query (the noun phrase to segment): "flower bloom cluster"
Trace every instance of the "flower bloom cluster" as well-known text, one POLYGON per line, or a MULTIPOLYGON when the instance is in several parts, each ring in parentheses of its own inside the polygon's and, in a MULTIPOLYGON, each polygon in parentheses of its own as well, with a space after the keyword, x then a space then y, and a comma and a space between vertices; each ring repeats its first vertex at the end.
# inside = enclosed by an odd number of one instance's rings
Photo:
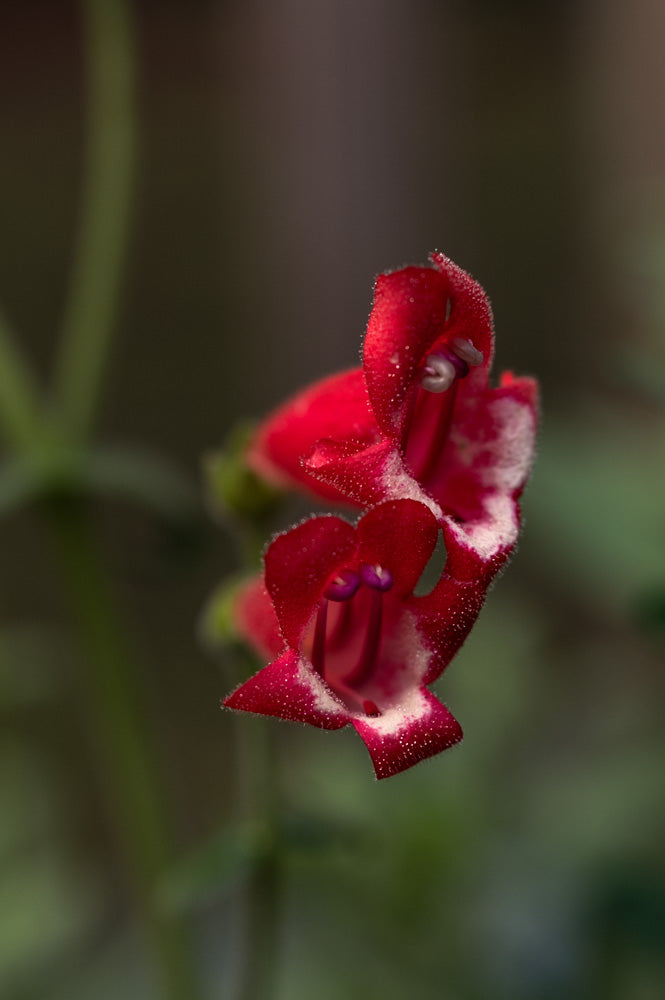
POLYGON ((334 515, 314 517, 276 537, 265 553, 265 574, 240 590, 235 607, 238 629, 256 651, 272 661, 224 700, 227 706, 335 730, 351 723, 366 744, 378 778, 388 777, 460 741, 461 726, 428 688, 455 655, 478 617, 489 584, 514 548, 520 528, 519 500, 533 461, 537 411, 536 381, 504 372, 496 388, 489 385, 494 339, 490 305, 481 286, 443 254, 431 256, 432 267, 409 267, 379 276, 363 349, 363 366, 324 379, 304 390, 271 415, 257 431, 247 456, 252 468, 266 479, 338 503, 352 504, 366 511, 354 525, 334 515), (415 591, 442 532, 447 558, 439 580, 426 596, 415 591))

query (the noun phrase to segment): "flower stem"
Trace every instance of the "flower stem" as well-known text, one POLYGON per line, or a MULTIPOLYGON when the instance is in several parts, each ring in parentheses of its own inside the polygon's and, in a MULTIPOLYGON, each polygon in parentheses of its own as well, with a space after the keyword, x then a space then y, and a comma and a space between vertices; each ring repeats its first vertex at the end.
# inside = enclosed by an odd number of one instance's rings
POLYGON ((123 640, 110 584, 96 545, 85 506, 70 499, 52 500, 46 510, 64 587, 79 630, 82 648, 86 657, 84 677, 85 704, 116 835, 124 855, 138 911, 150 940, 163 987, 163 995, 170 1000, 195 1000, 199 995, 184 931, 175 916, 158 910, 154 898, 155 884, 173 860, 152 756, 146 743, 137 694, 137 672, 123 640))
POLYGON ((440 462, 450 429, 456 399, 459 380, 456 379, 451 388, 441 395, 440 407, 434 431, 422 464, 419 469, 414 470, 415 477, 426 486, 431 476, 435 473, 440 462))
POLYGON ((237 1000, 267 1000, 275 995, 274 981, 278 954, 278 934, 281 890, 281 864, 277 817, 278 799, 276 751, 273 728, 268 720, 235 718, 233 722, 236 762, 236 801, 240 819, 250 819, 263 830, 263 849, 252 868, 245 889, 245 917, 241 940, 237 1000))
POLYGON ((0 308, 0 429, 8 444, 14 451, 25 454, 35 450, 41 441, 41 425, 40 402, 31 371, 17 347, 13 332, 0 308))
POLYGON ((88 87, 88 128, 86 180, 83 195, 78 242, 55 377, 56 401, 67 431, 77 441, 84 439, 92 424, 111 338, 128 235, 135 145, 134 112, 134 49, 130 5, 126 0, 84 0, 83 5, 88 87))

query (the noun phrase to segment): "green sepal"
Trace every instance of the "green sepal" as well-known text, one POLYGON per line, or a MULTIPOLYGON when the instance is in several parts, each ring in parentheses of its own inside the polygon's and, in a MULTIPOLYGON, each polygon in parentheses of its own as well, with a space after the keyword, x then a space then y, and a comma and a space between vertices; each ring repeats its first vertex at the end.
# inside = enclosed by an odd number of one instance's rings
POLYGON ((254 523, 266 521, 279 507, 283 493, 257 476, 247 463, 246 452, 253 433, 253 427, 244 423, 236 426, 229 434, 222 448, 204 455, 204 474, 207 492, 212 510, 223 515, 230 514, 254 523))
POLYGON ((251 577, 244 575, 236 575, 224 579, 213 591, 206 602, 201 613, 198 626, 198 633, 202 643, 212 649, 231 644, 244 644, 236 625, 234 605, 238 591, 251 577))

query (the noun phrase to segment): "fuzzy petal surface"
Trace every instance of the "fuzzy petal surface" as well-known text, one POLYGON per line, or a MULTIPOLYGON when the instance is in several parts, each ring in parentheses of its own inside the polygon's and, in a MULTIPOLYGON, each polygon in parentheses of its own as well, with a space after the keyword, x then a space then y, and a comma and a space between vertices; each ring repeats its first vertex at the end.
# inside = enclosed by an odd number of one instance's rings
POLYGON ((361 562, 379 565, 391 571, 395 596, 403 596, 413 592, 423 571, 435 548, 438 534, 438 525, 435 517, 427 507, 413 500, 404 499, 384 503, 374 508, 362 517, 357 526, 357 533, 359 545, 359 558, 361 562))
POLYGON ((356 540, 354 527, 341 518, 330 515, 311 518, 275 538, 265 554, 265 572, 266 586, 272 600, 283 635, 290 646, 297 647, 310 617, 324 590, 333 577, 353 559, 356 549, 356 540))
POLYGON ((400 441, 408 397, 418 382, 418 374, 428 354, 457 337, 470 340, 483 355, 483 363, 461 382, 460 392, 473 395, 486 384, 493 353, 493 330, 491 309, 485 292, 473 278, 442 254, 433 254, 433 267, 409 267, 379 276, 376 282, 374 304, 369 321, 363 351, 363 363, 370 402, 378 426, 385 435, 400 441))
POLYGON ((269 416, 261 425, 247 453, 247 460, 256 473, 279 486, 303 488, 318 496, 338 502, 350 502, 333 487, 314 476, 303 464, 318 440, 328 438, 354 441, 357 448, 365 447, 377 439, 377 429, 369 404, 362 369, 356 368, 318 381, 295 396, 269 416))
POLYGON ((354 440, 338 441, 328 438, 318 440, 304 462, 304 469, 319 486, 345 502, 367 508, 386 499, 388 495, 384 482, 388 475, 393 461, 394 449, 392 441, 383 439, 369 445, 354 440))
POLYGON ((263 576, 257 576, 239 588, 234 601, 234 617, 236 626, 241 636, 260 656, 270 659, 279 655, 284 650, 284 642, 273 604, 264 584, 263 576))
POLYGON ((375 419, 382 432, 388 436, 398 435, 402 412, 407 395, 416 378, 416 373, 429 349, 442 335, 447 316, 449 287, 446 275, 441 270, 427 267, 407 267, 394 272, 379 275, 375 285, 374 300, 363 348, 363 360, 368 392, 375 419))
POLYGON ((227 697, 223 703, 226 707, 308 724, 319 728, 335 730, 344 727, 349 721, 349 714, 342 704, 336 699, 327 686, 310 668, 306 660, 293 650, 288 651, 250 678, 227 697))
POLYGON ((450 576, 445 570, 443 575, 429 595, 412 598, 410 605, 415 615, 426 646, 431 651, 422 682, 427 685, 436 680, 458 652, 469 634, 479 615, 485 601, 487 589, 487 580, 463 581, 450 576))
POLYGON ((449 556, 448 572, 461 579, 469 579, 487 571, 494 572, 504 562, 517 541, 520 525, 519 501, 534 461, 537 418, 537 386, 533 379, 525 378, 516 379, 510 373, 503 377, 497 390, 487 390, 474 407, 468 406, 461 410, 444 455, 439 479, 430 487, 442 509, 453 514, 445 519, 444 534, 449 556))
POLYGON ((442 752, 461 740, 463 734, 460 725, 444 705, 427 689, 420 687, 412 690, 407 698, 378 718, 353 718, 352 724, 363 740, 371 756, 377 779, 387 778, 407 769, 419 762, 442 752))

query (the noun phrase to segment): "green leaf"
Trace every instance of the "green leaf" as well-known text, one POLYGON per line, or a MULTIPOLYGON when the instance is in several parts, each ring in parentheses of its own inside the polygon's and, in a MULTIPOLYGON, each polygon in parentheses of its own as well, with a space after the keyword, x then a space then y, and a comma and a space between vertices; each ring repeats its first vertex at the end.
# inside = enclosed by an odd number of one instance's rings
POLYGON ((159 456, 141 450, 124 448, 103 448, 88 452, 73 451, 66 446, 54 446, 30 458, 6 461, 0 468, 0 516, 9 514, 32 502, 55 496, 61 497, 99 494, 133 501, 170 521, 192 521, 198 512, 196 494, 186 477, 171 463, 159 456))
POLYGON ((81 468, 80 485, 84 489, 131 500, 169 519, 185 519, 193 516, 197 510, 196 494, 187 478, 169 461, 153 453, 132 448, 109 448, 95 449, 88 454, 81 468))

